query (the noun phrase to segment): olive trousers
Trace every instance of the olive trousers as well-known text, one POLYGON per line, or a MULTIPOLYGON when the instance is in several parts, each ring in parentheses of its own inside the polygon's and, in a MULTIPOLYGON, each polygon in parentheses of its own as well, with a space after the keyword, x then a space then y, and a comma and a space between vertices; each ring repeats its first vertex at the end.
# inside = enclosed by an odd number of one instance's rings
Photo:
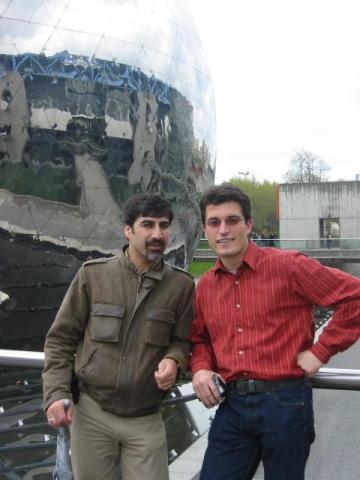
POLYGON ((117 478, 124 480, 169 480, 166 438, 161 412, 150 415, 138 417, 121 417, 105 411, 90 397, 81 391, 80 400, 75 406, 71 429, 71 452, 72 466, 75 480, 113 480, 117 478), (121 477, 117 474, 119 461, 120 465, 121 477))

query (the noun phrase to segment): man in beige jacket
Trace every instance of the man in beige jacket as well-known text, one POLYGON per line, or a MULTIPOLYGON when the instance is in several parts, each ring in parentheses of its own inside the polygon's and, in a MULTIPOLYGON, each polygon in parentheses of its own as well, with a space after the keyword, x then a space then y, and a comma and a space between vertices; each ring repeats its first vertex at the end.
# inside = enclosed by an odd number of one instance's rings
POLYGON ((120 254, 114 257, 95 260, 84 263, 71 284, 47 337, 45 345, 44 392, 44 408, 50 425, 55 428, 71 424, 72 462, 76 480, 113 479, 120 455, 123 480, 168 480, 166 439, 160 409, 161 401, 166 391, 175 383, 179 369, 186 370, 190 347, 188 339, 193 315, 194 280, 185 272, 163 262, 162 255, 169 240, 169 229, 173 214, 170 204, 156 194, 139 194, 128 200, 124 212, 124 232, 129 244, 120 254), (79 402, 66 410, 65 403, 72 400, 71 381, 73 368, 79 380, 80 390, 79 402))

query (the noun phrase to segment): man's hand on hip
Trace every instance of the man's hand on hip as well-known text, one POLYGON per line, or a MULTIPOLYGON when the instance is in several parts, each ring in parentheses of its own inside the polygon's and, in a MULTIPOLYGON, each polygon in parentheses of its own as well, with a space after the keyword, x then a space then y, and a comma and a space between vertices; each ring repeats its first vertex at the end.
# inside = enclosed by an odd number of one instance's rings
POLYGON ((58 428, 64 426, 66 426, 70 424, 72 420, 73 410, 73 403, 68 400, 61 399, 54 402, 50 405, 46 412, 47 419, 50 426, 54 428, 58 428), (67 406, 68 402, 71 404, 67 406))
POLYGON ((177 378, 178 371, 178 367, 177 363, 174 359, 170 358, 163 358, 159 363, 157 371, 155 371, 154 376, 156 382, 160 390, 167 390, 172 387, 175 383, 177 378))
MULTIPOLYGON (((197 371, 193 376, 192 382, 194 390, 198 399, 208 408, 215 406, 221 402, 222 398, 220 394, 216 385, 214 384, 213 379, 215 372, 208 370, 203 369, 197 371)), ((222 377, 219 378, 224 381, 222 377)))
POLYGON ((304 371, 305 375, 310 377, 314 375, 320 368, 324 364, 309 350, 305 350, 307 351, 300 352, 297 356, 297 365, 304 371))

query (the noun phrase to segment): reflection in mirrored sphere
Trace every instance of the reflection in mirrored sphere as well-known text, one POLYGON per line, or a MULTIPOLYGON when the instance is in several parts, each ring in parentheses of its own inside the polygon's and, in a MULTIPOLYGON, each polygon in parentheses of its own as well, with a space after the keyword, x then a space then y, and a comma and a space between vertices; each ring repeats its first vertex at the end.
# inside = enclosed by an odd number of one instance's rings
POLYGON ((0 305, 2 346, 12 347, 12 339, 18 339, 20 321, 22 339, 30 342, 46 331, 71 279, 81 263, 86 259, 116 253, 125 242, 122 232, 122 214, 124 203, 133 194, 141 192, 161 192, 173 205, 175 215, 167 257, 169 261, 180 266, 188 266, 200 229, 200 217, 195 194, 208 187, 214 180, 215 158, 215 116, 212 89, 200 42, 182 1, 156 0, 129 1, 111 0, 0 0, 0 274, 2 294, 9 297, 0 305))

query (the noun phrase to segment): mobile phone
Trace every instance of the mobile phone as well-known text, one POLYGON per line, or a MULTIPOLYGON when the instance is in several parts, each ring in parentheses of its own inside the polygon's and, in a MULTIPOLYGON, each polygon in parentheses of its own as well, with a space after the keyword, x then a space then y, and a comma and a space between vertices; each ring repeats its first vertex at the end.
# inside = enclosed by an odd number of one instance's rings
POLYGON ((218 390, 219 394, 223 397, 225 394, 225 384, 217 374, 214 374, 212 378, 212 379, 218 390))

